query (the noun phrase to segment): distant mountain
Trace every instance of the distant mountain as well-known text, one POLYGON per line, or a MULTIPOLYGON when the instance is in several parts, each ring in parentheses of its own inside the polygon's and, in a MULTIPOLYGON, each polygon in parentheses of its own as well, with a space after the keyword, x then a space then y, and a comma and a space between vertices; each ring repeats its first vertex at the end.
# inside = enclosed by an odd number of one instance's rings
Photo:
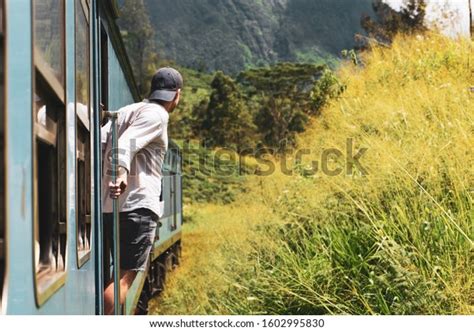
POLYGON ((341 50, 354 47, 354 33, 361 33, 360 21, 362 14, 370 14, 372 0, 145 0, 156 35, 157 50, 161 57, 174 60, 179 64, 203 70, 223 70, 229 73, 235 73, 245 68, 263 65, 280 61, 307 62, 335 61, 340 55, 341 50))

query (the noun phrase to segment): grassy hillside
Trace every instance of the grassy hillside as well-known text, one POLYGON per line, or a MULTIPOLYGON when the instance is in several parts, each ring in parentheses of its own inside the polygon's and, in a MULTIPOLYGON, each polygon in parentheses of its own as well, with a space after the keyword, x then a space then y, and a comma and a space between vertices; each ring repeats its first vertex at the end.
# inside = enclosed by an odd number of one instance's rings
POLYGON ((247 158, 241 157, 241 167, 239 167, 238 155, 232 151, 230 156, 228 152, 220 153, 220 149, 212 150, 208 149, 201 146, 198 141, 189 140, 185 141, 176 141, 180 146, 183 156, 183 198, 185 204, 198 203, 206 202, 220 204, 227 204, 235 201, 239 194, 245 193, 246 189, 244 183, 246 179, 246 175, 254 172, 254 166, 246 162, 247 158))
POLYGON ((203 0, 199 1, 189 0, 145 0, 150 14, 150 19, 156 31, 157 48, 162 57, 174 60, 181 65, 210 71, 222 70, 228 73, 236 73, 249 67, 260 66, 279 61, 293 61, 319 63, 324 62, 334 63, 340 55, 341 50, 354 47, 354 34, 362 31, 360 24, 361 15, 371 13, 371 0, 281 0, 261 1, 239 0, 203 0))
MULTIPOLYGON (((192 215, 193 222, 185 227, 183 266, 173 276, 163 297, 151 305, 154 313, 183 314, 229 313, 234 314, 473 314, 473 293, 474 155, 474 97, 468 90, 474 83, 467 63, 472 45, 467 41, 454 41, 435 35, 425 37, 398 38, 391 49, 376 49, 363 58, 364 68, 345 65, 338 74, 347 87, 345 93, 325 109, 318 118, 314 118, 311 129, 299 137, 299 146, 312 152, 300 163, 290 162, 296 173, 290 177, 278 171, 267 177, 248 177, 246 191, 232 204, 223 207, 209 204, 187 206, 185 212, 192 215), (345 154, 348 137, 353 139, 355 149, 368 148, 360 162, 368 172, 366 177, 356 171, 351 175, 328 176, 320 172, 312 176, 303 170, 313 160, 320 160, 323 149, 337 148, 345 154)), ((344 157, 333 158, 328 167, 333 169, 347 165, 344 157)))

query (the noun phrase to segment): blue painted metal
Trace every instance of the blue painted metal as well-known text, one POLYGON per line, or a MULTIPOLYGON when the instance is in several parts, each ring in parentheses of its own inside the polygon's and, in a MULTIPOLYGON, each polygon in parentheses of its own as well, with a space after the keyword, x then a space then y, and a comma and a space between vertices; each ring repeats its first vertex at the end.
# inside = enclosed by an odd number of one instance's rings
MULTIPOLYGON (((74 0, 65 0, 66 28, 66 126, 67 144, 66 148, 67 192, 67 256, 66 260, 67 276, 65 284, 46 301, 41 307, 37 306, 35 299, 34 240, 33 161, 33 104, 32 25, 32 0, 16 0, 6 2, 6 84, 6 109, 7 113, 6 148, 7 224, 7 262, 3 308, 7 314, 103 314, 103 249, 102 244, 101 169, 100 110, 99 104, 100 96, 100 18, 97 0, 90 0, 91 18, 91 101, 92 109, 91 116, 93 181, 92 192, 92 249, 90 259, 80 269, 77 264, 76 183, 76 140, 75 87, 75 23, 75 11, 74 0)), ((165 213, 161 221, 164 225, 159 231, 160 238, 156 245, 161 245, 181 231, 182 217, 181 183, 180 176, 174 177, 179 168, 167 165, 164 170, 165 176, 163 180, 165 203, 165 213), (175 205, 170 199, 175 197, 177 198, 175 205), (169 192, 174 185, 174 196, 169 192)), ((136 101, 136 92, 132 92, 130 82, 125 74, 113 44, 108 41, 109 109, 115 110, 136 101)), ((167 155, 168 164, 177 158, 177 154, 170 151, 167 155)), ((107 26, 107 19, 101 21, 107 26)))
POLYGON ((31 58, 31 35, 26 32, 31 30, 31 24, 29 19, 25 19, 25 13, 31 13, 31 3, 27 0, 9 1, 6 5, 6 28, 8 35, 12 35, 16 38, 6 38, 6 73, 7 124, 6 147, 7 153, 6 158, 7 170, 6 184, 8 194, 6 198, 9 225, 7 234, 8 246, 6 288, 4 295, 7 313, 32 312, 34 303, 33 278, 33 247, 32 174, 32 89, 31 73, 32 69, 31 58), (13 248, 13 243, 22 243, 21 251, 13 248), (22 261, 31 263, 11 263, 14 261, 22 261), (28 308, 24 306, 25 301, 29 303, 28 308))
POLYGON ((128 83, 122 70, 118 59, 110 40, 108 42, 108 57, 109 69, 108 71, 109 75, 108 79, 109 83, 109 87, 108 89, 109 93, 108 97, 109 105, 108 104, 109 110, 117 110, 126 105, 132 104, 136 101, 133 96, 130 90, 128 83))
POLYGON ((159 240, 155 243, 155 247, 158 247, 181 231, 182 225, 182 212, 181 167, 181 155, 179 154, 178 147, 172 142, 170 142, 170 146, 165 158, 165 163, 163 167, 163 176, 164 212, 160 222, 162 223, 162 227, 158 229, 159 233, 158 234, 159 240))
MULTIPOLYGON (((31 34, 24 31, 31 31, 31 2, 27 0, 9 1, 7 8, 7 23, 9 36, 14 34, 15 38, 7 38, 7 95, 8 127, 16 130, 8 130, 7 147, 7 171, 17 175, 8 177, 8 203, 10 224, 8 236, 10 243, 8 261, 21 261, 21 263, 10 263, 8 267, 7 304, 7 314, 94 314, 94 255, 79 271, 77 268, 76 247, 75 178, 76 165, 75 140, 75 123, 76 119, 74 107, 75 100, 74 45, 74 25, 67 25, 66 34, 66 101, 67 125, 66 134, 68 138, 67 151, 67 171, 68 175, 67 200, 67 221, 68 240, 66 265, 67 271, 67 282, 44 305, 38 308, 35 301, 34 286, 33 206, 32 113, 32 45, 31 34)), ((67 21, 74 21, 74 0, 67 0, 65 9, 67 21)))
MULTIPOLYGON (((75 204, 76 206, 76 167, 77 163, 76 154, 76 123, 77 117, 75 113, 76 94, 75 75, 75 24, 66 24, 66 33, 65 37, 66 47, 66 100, 67 120, 67 172, 68 176, 67 185, 68 202, 67 206, 68 220, 67 224, 68 232, 67 261, 67 270, 68 274, 66 283, 60 291, 61 292, 57 300, 55 295, 39 310, 45 314, 95 314, 94 308, 95 302, 94 294, 95 254, 91 253, 90 259, 79 269, 77 259, 77 218, 75 204), (59 307, 63 304, 67 309, 59 307)), ((65 0, 66 22, 75 22, 75 7, 74 0, 65 0)), ((95 235, 92 231, 91 236, 95 235)))
MULTIPOLYGON (((126 105, 135 102, 129 89, 127 80, 126 80, 110 40, 108 40, 108 71, 109 75, 108 79, 109 85, 108 91, 109 91, 108 99, 109 103, 109 109, 113 110, 117 110, 126 105)), ((117 201, 113 201, 114 222, 113 231, 115 240, 113 250, 113 260, 116 261, 120 261, 119 234, 119 210, 117 201)), ((117 315, 121 314, 120 293, 120 269, 113 267, 114 291, 114 313, 117 315)), ((113 126, 116 124, 114 116, 112 117, 113 129, 113 135, 114 146, 113 150, 118 150, 118 140, 114 133, 118 130, 113 126)), ((115 167, 113 164, 114 172, 113 180, 115 180, 116 174, 115 167)), ((114 266, 120 264, 114 261, 114 266)))
MULTIPOLYGON (((75 24, 66 24, 66 92, 67 114, 67 162, 68 186, 67 190, 68 198, 68 253, 67 257, 68 277, 65 285, 63 289, 64 293, 65 306, 69 309, 65 313, 60 307, 56 307, 55 304, 62 304, 52 298, 49 306, 44 312, 45 314, 58 313, 87 314, 95 314, 94 305, 95 305, 94 290, 94 273, 95 255, 92 250, 89 260, 78 270, 77 253, 77 218, 75 204, 76 206, 76 167, 77 163, 76 154, 76 124, 77 118, 74 106, 76 102, 75 67, 75 24)), ((66 11, 66 22, 74 22, 76 14, 74 0, 67 0, 65 9, 66 11)), ((94 235, 93 230, 91 235, 94 235)))

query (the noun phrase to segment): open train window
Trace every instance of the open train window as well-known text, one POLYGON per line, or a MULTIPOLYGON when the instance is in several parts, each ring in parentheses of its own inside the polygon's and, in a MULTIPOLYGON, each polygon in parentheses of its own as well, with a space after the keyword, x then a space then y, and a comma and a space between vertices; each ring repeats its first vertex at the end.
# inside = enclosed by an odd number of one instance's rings
POLYGON ((66 208, 66 118, 65 95, 65 44, 64 39, 65 29, 65 13, 64 0, 46 0, 42 1, 32 1, 33 13, 34 90, 33 126, 34 134, 33 152, 34 172, 34 236, 35 291, 37 304, 41 305, 58 289, 64 284, 66 276, 67 213, 66 208))
POLYGON ((4 77, 4 21, 3 15, 4 13, 4 0, 0 0, 0 306, 1 308, 5 271, 6 251, 5 247, 6 231, 6 225, 5 227, 6 220, 5 205, 6 207, 5 198, 5 171, 6 167, 5 158, 5 130, 6 124, 5 112, 4 77))
POLYGON ((77 194, 76 214, 77 216, 77 254, 78 268, 83 265, 90 259, 91 245, 91 153, 90 100, 90 47, 89 24, 89 9, 85 0, 75 0, 76 25, 75 34, 75 59, 76 99, 76 142, 77 168, 76 172, 77 194))

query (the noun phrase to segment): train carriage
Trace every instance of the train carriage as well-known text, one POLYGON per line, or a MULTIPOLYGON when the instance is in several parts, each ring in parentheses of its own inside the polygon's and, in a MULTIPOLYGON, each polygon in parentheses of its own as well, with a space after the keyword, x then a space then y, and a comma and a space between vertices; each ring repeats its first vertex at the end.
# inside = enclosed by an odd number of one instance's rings
MULTIPOLYGON (((100 130, 103 119, 101 104, 105 109, 116 110, 140 99, 116 21, 120 12, 114 0, 0 0, 0 238, 0 301, 2 314, 103 314, 103 288, 111 278, 110 244, 104 240, 101 207, 101 147, 100 130)), ((182 209, 181 186, 181 153, 172 141, 165 159, 162 196, 158 203, 163 205, 164 212, 149 261, 149 270, 138 275, 127 297, 123 312, 129 314, 136 313, 138 305, 145 312, 145 305, 138 303, 162 289, 165 271, 178 262, 181 241, 182 209)))

